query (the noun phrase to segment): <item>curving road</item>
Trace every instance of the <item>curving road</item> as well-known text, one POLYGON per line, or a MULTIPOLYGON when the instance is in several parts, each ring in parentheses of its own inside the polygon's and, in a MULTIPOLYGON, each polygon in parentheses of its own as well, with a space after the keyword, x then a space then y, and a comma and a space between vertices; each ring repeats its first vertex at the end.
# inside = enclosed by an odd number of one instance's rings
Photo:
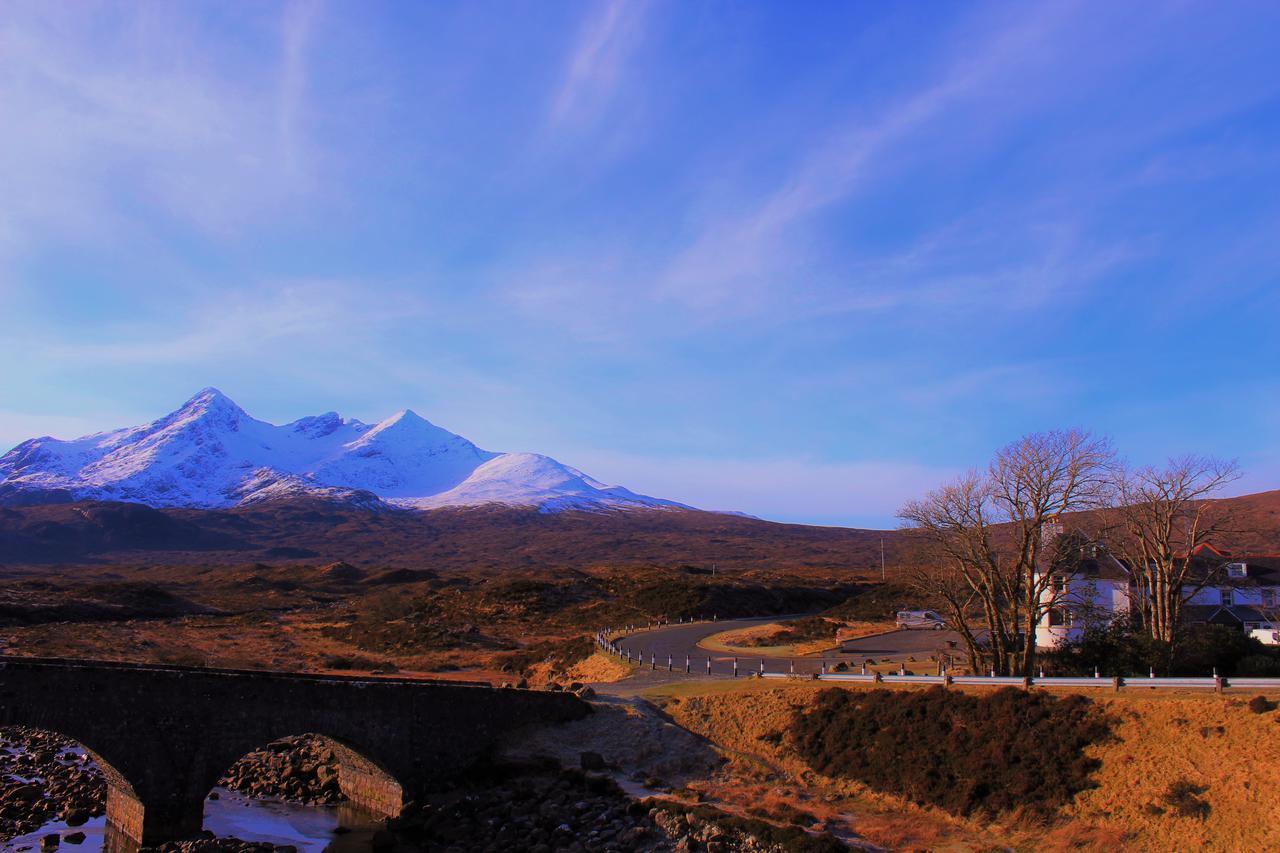
MULTIPOLYGON (((779 621, 788 617, 771 617, 671 625, 632 633, 615 642, 623 651, 641 659, 648 669, 666 672, 669 661, 673 671, 683 675, 687 665, 690 674, 705 677, 733 677, 735 656, 702 648, 700 641, 713 634, 779 621)), ((755 655, 741 655, 736 658, 739 676, 761 671, 777 673, 815 674, 825 666, 828 671, 842 660, 851 666, 859 666, 868 659, 876 661, 906 661, 910 658, 925 659, 939 651, 956 651, 949 643, 959 644, 959 635, 951 631, 914 630, 898 631, 846 641, 840 649, 827 651, 818 656, 780 658, 755 655)))

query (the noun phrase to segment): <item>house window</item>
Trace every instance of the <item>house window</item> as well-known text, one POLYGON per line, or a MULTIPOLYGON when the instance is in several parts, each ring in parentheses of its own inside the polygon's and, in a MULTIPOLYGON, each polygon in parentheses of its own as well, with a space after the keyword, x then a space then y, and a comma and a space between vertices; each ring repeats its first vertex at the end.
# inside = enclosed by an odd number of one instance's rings
POLYGON ((1229 607, 1233 605, 1234 601, 1233 596, 1233 590, 1230 588, 1220 588, 1221 605, 1225 607, 1229 607))
POLYGON ((1272 608, 1277 606, 1277 591, 1273 588, 1265 588, 1261 590, 1261 603, 1263 607, 1272 608))
POLYGON ((1060 608, 1050 608, 1048 612, 1050 627, 1061 627, 1069 624, 1069 618, 1066 612, 1060 608))
POLYGON ((1247 571, 1247 564, 1240 562, 1235 562, 1227 564, 1227 573, 1229 577, 1238 578, 1246 577, 1247 571))
POLYGON ((1062 594, 1067 592, 1069 579, 1066 575, 1058 574, 1051 575, 1051 588, 1053 593, 1058 594, 1062 594))

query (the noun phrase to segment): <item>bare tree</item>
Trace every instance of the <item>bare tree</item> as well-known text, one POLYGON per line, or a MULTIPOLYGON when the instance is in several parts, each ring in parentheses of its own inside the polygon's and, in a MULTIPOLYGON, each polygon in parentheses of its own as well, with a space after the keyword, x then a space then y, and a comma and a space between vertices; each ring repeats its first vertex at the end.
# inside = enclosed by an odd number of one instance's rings
POLYGON ((995 501, 1009 522, 1015 550, 1012 569, 1016 591, 1021 597, 1019 608, 1026 640, 1022 648, 1021 673, 1031 673, 1034 661, 1036 625, 1054 605, 1053 574, 1046 548, 1052 545, 1045 528, 1052 523, 1054 532, 1060 532, 1059 517, 1066 513, 1098 508, 1107 504, 1115 455, 1108 440, 1083 431, 1067 430, 1028 435, 999 451, 989 469, 995 501))
POLYGON ((1241 475, 1236 461, 1191 455, 1169 460, 1164 467, 1118 468, 1115 473, 1118 525, 1117 549, 1128 561, 1136 583, 1136 610, 1152 639, 1174 644, 1186 599, 1218 579, 1217 566, 1198 565, 1197 549, 1231 529, 1231 506, 1212 498, 1241 475))
POLYGON ((978 625, 982 618, 982 611, 978 606, 978 596, 963 565, 925 546, 914 553, 914 568, 907 576, 907 584, 928 600, 941 603, 940 608, 946 613, 948 626, 959 633, 964 644, 969 671, 975 673, 982 672, 980 645, 982 639, 978 625))
MULTIPOLYGON (((992 539, 992 513, 990 484, 980 473, 971 472, 917 500, 909 502, 899 511, 899 517, 917 531, 928 558, 916 575, 915 585, 923 591, 933 593, 947 602, 949 622, 967 624, 966 613, 976 603, 982 614, 981 621, 986 630, 984 654, 993 669, 1003 674, 1009 670, 1008 656, 1012 647, 1008 628, 1009 606, 1014 599, 1007 576, 992 539)), ((973 667, 980 656, 975 631, 962 632, 973 667)))
POLYGON ((1036 626, 1055 602, 1050 531, 1056 531, 1059 515, 1102 506, 1109 493, 1109 472, 1114 456, 1108 441, 1081 431, 1072 430, 1030 434, 998 451, 985 473, 972 472, 904 506, 899 515, 909 526, 918 530, 933 552, 937 565, 967 584, 981 610, 986 632, 985 651, 993 670, 1005 674, 1029 674, 1034 666, 1036 626))

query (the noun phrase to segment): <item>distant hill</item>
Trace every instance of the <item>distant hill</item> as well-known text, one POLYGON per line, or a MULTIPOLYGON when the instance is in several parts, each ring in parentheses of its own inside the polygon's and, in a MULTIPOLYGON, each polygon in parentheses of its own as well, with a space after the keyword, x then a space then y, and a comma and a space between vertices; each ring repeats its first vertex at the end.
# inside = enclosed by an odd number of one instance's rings
POLYGON ((339 560, 358 566, 484 570, 562 568, 567 570, 595 565, 630 566, 692 566, 703 569, 813 568, 847 570, 860 574, 878 570, 882 537, 892 560, 895 532, 782 524, 734 515, 687 510, 569 511, 547 513, 525 508, 489 506, 418 511, 371 510, 322 500, 298 499, 217 510, 154 508, 139 504, 92 502, 0 507, 0 565, 101 562, 141 565, 201 563, 209 565, 301 561, 330 563, 339 560))

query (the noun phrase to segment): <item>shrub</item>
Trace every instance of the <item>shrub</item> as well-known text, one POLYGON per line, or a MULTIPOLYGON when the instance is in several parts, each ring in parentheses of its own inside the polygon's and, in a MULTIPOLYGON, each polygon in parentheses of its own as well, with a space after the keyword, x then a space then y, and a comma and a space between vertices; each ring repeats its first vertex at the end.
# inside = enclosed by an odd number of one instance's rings
POLYGON ((1241 676, 1272 677, 1280 676, 1280 657, 1273 654, 1269 655, 1250 654, 1240 659, 1235 665, 1235 674, 1241 676))
POLYGON ((825 616, 853 621, 875 621, 892 620, 898 611, 907 608, 926 608, 941 609, 945 602, 924 595, 909 584, 895 582, 858 585, 846 600, 824 612, 825 616))
POLYGON ((396 665, 388 661, 384 661, 361 655, 340 655, 328 654, 321 657, 322 668, 336 670, 359 670, 366 671, 381 670, 391 672, 399 671, 396 665))
POLYGON ((1171 668, 1171 675, 1207 675, 1216 669, 1218 674, 1227 676, 1241 674, 1241 664, 1251 658, 1262 658, 1280 661, 1273 651, 1257 640, 1244 634, 1241 629, 1217 625, 1194 624, 1184 629, 1175 647, 1171 668))
POLYGON ((818 616, 799 619, 786 623, 782 631, 769 635, 761 635, 749 638, 742 645, 760 647, 793 644, 818 640, 834 640, 839 624, 818 616))
POLYGON ((162 664, 189 667, 205 667, 209 665, 205 655, 193 649, 181 648, 161 648, 155 652, 155 659, 162 664))
POLYGON ((1099 763, 1082 755, 1085 747, 1108 736, 1111 722, 1082 696, 1056 697, 1009 688, 982 697, 936 688, 927 691, 907 693, 879 690, 863 694, 837 689, 823 691, 811 711, 797 713, 791 728, 800 755, 821 774, 855 779, 877 790, 903 796, 917 803, 937 805, 955 814, 996 813, 1017 809, 1032 816, 1045 817, 1091 784, 1090 775, 1099 763))
POLYGON ((1041 654, 1040 659, 1047 673, 1058 675, 1092 675, 1096 666, 1104 675, 1145 676, 1153 669, 1160 675, 1187 676, 1206 676, 1215 671, 1220 675, 1280 675, 1280 655, 1238 629, 1217 625, 1194 624, 1183 627, 1174 645, 1156 641, 1119 619, 1109 627, 1087 631, 1080 640, 1065 644, 1054 651, 1041 654))
POLYGON ((1211 810, 1209 804, 1198 797, 1208 789, 1184 779, 1179 779, 1170 785, 1163 796, 1163 801, 1175 814, 1185 817, 1195 817, 1203 820, 1209 816, 1211 810))
POLYGON ((595 651, 594 640, 589 636, 584 635, 560 640, 542 640, 510 653, 506 659, 515 671, 524 671, 537 663, 548 663, 556 670, 563 670, 591 656, 595 651))
POLYGON ((1259 695, 1249 701, 1248 707, 1250 711, 1256 714, 1266 713, 1277 708, 1277 704, 1269 700, 1265 696, 1259 695))

